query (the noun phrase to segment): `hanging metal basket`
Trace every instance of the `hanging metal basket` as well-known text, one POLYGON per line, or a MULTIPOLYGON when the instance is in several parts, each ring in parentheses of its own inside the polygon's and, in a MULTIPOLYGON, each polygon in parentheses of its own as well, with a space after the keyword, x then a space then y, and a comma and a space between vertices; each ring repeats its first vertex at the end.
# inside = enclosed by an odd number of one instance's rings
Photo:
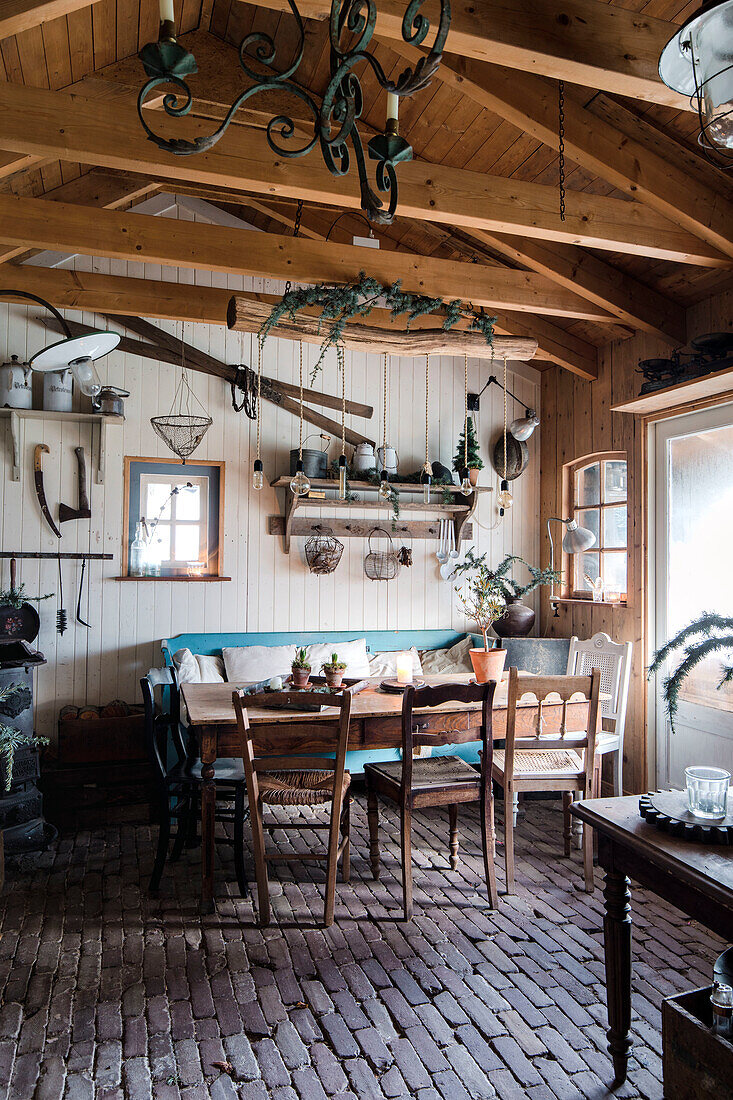
POLYGON ((184 462, 200 444, 206 432, 213 422, 211 417, 180 414, 152 417, 150 422, 156 433, 161 437, 168 447, 172 451, 184 462))
POLYGON ((386 529, 377 526, 371 530, 368 541, 369 550, 364 560, 364 570, 367 577, 372 580, 379 581, 388 581, 394 579, 400 571, 400 561, 390 534, 386 529), (376 534, 382 535, 388 539, 390 548, 388 551, 376 551, 372 549, 372 537, 376 534))
POLYGON ((316 527, 319 533, 311 536, 306 541, 305 549, 307 564, 312 574, 323 575, 333 573, 340 562, 345 546, 331 534, 325 534, 332 530, 327 527, 316 527))

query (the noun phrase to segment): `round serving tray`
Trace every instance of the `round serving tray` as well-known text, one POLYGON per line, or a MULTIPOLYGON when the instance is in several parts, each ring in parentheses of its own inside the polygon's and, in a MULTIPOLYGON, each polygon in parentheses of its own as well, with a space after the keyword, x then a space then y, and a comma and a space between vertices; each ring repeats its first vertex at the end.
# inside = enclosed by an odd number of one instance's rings
POLYGON ((398 682, 397 679, 388 679, 381 681, 380 686, 381 690, 387 693, 402 694, 407 687, 411 687, 420 688, 425 686, 425 681, 418 679, 413 680, 410 684, 403 684, 398 682))
POLYGON ((733 845, 733 813, 730 808, 725 818, 715 820, 698 818, 691 814, 687 807, 687 792, 678 790, 651 792, 640 797, 639 808, 641 816, 646 820, 674 836, 693 841, 709 844, 733 845))

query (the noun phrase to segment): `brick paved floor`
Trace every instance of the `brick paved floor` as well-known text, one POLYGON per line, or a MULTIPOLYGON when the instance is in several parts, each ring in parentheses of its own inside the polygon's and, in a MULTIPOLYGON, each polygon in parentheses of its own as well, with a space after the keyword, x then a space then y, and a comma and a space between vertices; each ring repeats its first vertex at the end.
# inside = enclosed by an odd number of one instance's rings
MULTIPOLYGON (((408 1096, 423 1100, 482 1098, 549 1100, 609 1096, 601 938, 601 895, 581 892, 580 853, 561 859, 561 815, 556 804, 531 802, 517 832, 517 895, 502 898, 498 913, 488 910, 482 888, 478 824, 472 809, 462 813, 462 863, 457 874, 447 870, 447 816, 432 812, 416 814, 416 917, 408 926, 401 921, 396 818, 382 814, 384 868, 378 884, 368 874, 364 799, 358 795, 354 806, 352 884, 337 888, 336 925, 320 929, 321 873, 300 864, 294 880, 286 863, 272 876, 275 926, 260 932, 253 923, 252 903, 236 896, 229 849, 221 846, 217 914, 202 920, 197 914, 198 852, 190 852, 165 873, 159 899, 148 899, 143 888, 152 863, 155 830, 127 827, 68 835, 4 891, 1 903, 0 978, 0 1097, 15 1100, 208 1100, 372 1100, 408 1096)), ((660 997, 708 982, 719 941, 679 913, 639 890, 634 893, 635 938, 633 1052, 628 1083, 615 1096, 660 1098, 660 997)), ((282 832, 274 836, 282 851, 300 835, 282 832)))

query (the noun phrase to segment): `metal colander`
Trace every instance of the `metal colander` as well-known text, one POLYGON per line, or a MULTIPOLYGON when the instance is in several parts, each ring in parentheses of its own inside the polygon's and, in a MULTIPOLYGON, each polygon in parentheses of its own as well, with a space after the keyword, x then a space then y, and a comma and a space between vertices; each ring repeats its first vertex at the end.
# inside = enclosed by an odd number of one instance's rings
POLYGON ((369 550, 364 560, 364 570, 367 577, 372 580, 379 581, 388 581, 395 578, 400 570, 400 561, 390 534, 386 529, 377 526, 373 528, 369 535, 368 544, 369 550), (390 549, 386 551, 376 551, 372 549, 372 538, 375 534, 386 537, 389 542, 390 549))

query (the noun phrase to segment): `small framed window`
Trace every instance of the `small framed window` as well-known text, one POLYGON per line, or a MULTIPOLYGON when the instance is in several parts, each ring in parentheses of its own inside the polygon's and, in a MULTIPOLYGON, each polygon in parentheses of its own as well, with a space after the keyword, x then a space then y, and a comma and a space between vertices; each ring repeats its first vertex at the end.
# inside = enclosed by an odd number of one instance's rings
POLYGON ((566 499, 571 502, 570 513, 579 525, 592 531, 596 538, 596 544, 585 552, 567 557, 565 573, 571 596, 577 598, 592 598, 588 577, 594 582, 601 577, 605 593, 617 593, 617 599, 624 602, 627 598, 628 558, 628 497, 627 460, 625 452, 605 452, 588 456, 566 467, 566 499))
POLYGON ((123 552, 122 569, 123 579, 221 579, 221 566, 224 478, 224 462, 188 463, 184 465, 175 460, 126 457, 125 463, 123 552), (141 573, 140 557, 144 562, 141 573))

